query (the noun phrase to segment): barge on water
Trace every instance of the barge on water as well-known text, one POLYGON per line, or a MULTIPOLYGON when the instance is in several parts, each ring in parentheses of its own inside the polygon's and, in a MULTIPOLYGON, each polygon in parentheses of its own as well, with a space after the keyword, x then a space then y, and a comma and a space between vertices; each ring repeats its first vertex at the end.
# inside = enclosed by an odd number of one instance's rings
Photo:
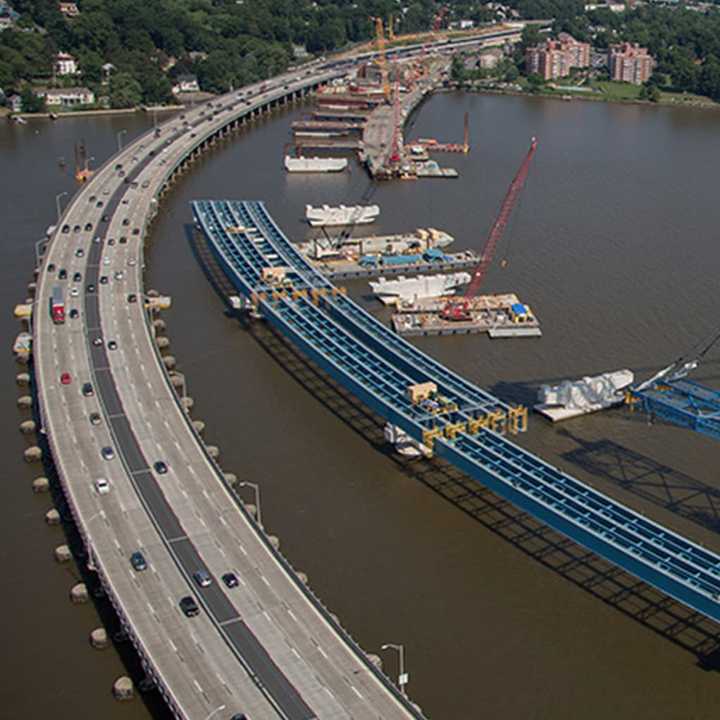
POLYGON ((379 236, 351 237, 347 235, 319 237, 300 244, 299 250, 311 260, 320 260, 326 258, 357 259, 366 254, 375 253, 396 254, 422 252, 430 248, 442 248, 454 243, 454 237, 447 232, 433 228, 419 228, 413 233, 409 233, 379 236))
POLYGON ((449 297, 422 299, 412 303, 399 305, 399 311, 392 315, 392 328, 401 336, 428 336, 487 333, 490 338, 538 337, 542 335, 539 322, 529 306, 520 302, 514 293, 507 294, 483 295, 468 300, 468 318, 461 320, 444 319, 442 315, 443 307, 457 298, 449 297))
POLYGON ((348 257, 325 258, 318 260, 310 258, 318 270, 332 279, 372 278, 373 277, 399 275, 411 275, 444 271, 457 271, 475 267, 480 259, 476 253, 468 250, 455 253, 444 253, 437 248, 431 248, 422 253, 394 255, 366 255, 355 259, 348 257))

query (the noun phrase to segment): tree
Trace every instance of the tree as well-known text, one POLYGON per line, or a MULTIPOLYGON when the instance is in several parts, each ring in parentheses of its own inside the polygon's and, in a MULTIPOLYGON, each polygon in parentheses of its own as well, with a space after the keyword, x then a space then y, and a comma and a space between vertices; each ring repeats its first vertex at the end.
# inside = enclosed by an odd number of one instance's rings
POLYGON ((452 81, 462 86, 467 80, 467 72, 465 67, 464 58, 461 54, 455 54, 452 59, 450 76, 452 81))
POLYGON ((112 76, 110 83, 110 103, 112 108, 129 108, 138 106, 141 102, 142 98, 142 89, 139 82, 129 73, 125 72, 120 72, 112 76))
POLYGON ((526 25, 523 29, 521 35, 520 47, 523 51, 529 47, 533 47, 540 44, 543 38, 537 26, 535 25, 526 25))
POLYGON ((658 102, 661 98, 661 93, 659 89, 656 84, 650 82, 646 82, 642 87, 639 96, 640 99, 646 100, 652 102, 658 102))
POLYGON ((538 74, 534 73, 527 76, 528 88, 531 93, 537 93, 541 90, 544 85, 544 79, 538 74))
POLYGON ((46 108, 45 99, 35 94, 30 86, 25 86, 22 90, 20 95, 21 99, 22 111, 28 113, 35 113, 44 112, 46 108))

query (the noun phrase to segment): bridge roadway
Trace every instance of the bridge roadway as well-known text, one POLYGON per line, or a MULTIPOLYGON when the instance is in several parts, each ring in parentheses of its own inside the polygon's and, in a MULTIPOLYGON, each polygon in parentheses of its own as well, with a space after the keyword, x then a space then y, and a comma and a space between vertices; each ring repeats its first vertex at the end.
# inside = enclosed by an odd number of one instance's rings
POLYGON ((34 366, 42 422, 65 493, 93 562, 151 677, 178 718, 203 718, 213 711, 246 713, 251 718, 421 718, 420 714, 385 678, 312 596, 232 497, 181 409, 159 360, 143 303, 128 303, 128 293, 142 294, 142 242, 161 193, 194 152, 228 124, 270 102, 337 75, 332 71, 304 77, 289 75, 250 90, 253 99, 236 101, 237 93, 213 103, 215 116, 203 106, 165 124, 158 138, 148 132, 104 165, 68 206, 51 241, 39 276, 34 316, 34 366), (68 313, 77 309, 81 316, 56 327, 48 316, 49 297, 55 284, 65 286, 68 313), (184 618, 177 605, 180 596, 194 594, 204 610, 198 618, 184 618), (141 574, 132 570, 128 555, 141 548, 150 568, 141 574), (205 568, 216 581, 207 589, 194 586, 191 573, 205 568), (232 591, 220 585, 219 576, 233 570, 241 581, 232 591), (111 493, 98 496, 92 484, 100 476, 110 480, 111 493), (167 475, 157 476, 151 465, 160 458, 170 467, 167 475), (95 395, 84 398, 80 389, 83 382, 92 382, 95 395), (116 458, 103 460, 99 450, 106 446, 115 448, 116 458), (74 377, 70 386, 60 385, 60 374, 67 371, 74 377), (103 422, 93 427, 89 413, 100 412, 103 422), (69 280, 57 279, 58 268, 65 268, 69 280), (82 282, 72 282, 75 271, 83 274, 82 282))
MULTIPOLYGON (((147 671, 177 718, 201 718, 245 712, 251 719, 285 717, 421 718, 420 714, 366 659, 363 653, 323 609, 229 495, 220 475, 180 411, 154 345, 143 303, 127 303, 130 292, 142 297, 142 245, 149 224, 167 187, 207 146, 262 109, 342 74, 354 61, 314 62, 276 79, 229 94, 164 123, 157 138, 151 130, 108 161, 69 203, 52 237, 39 272, 34 310, 33 361, 41 424, 65 495, 94 567, 147 671), (55 284, 65 287, 67 311, 78 310, 80 316, 56 327, 49 321, 49 298, 55 284), (178 612, 178 597, 194 593, 205 611, 191 621, 178 612), (190 572, 205 566, 217 581, 205 592, 192 585, 190 572), (242 586, 226 593, 218 587, 217 575, 234 568, 242 586), (131 569, 128 555, 141 548, 150 568, 140 575, 131 569), (160 456, 171 466, 167 476, 156 478, 149 465, 160 456), (109 480, 112 492, 100 497, 92 486, 98 476, 109 480), (103 446, 115 447, 117 457, 107 462, 99 453, 103 446), (92 381, 96 394, 83 398, 80 385, 92 381), (48 267, 65 268, 69 280, 61 281, 48 267), (102 424, 93 427, 88 418, 93 411, 102 414, 102 424), (71 372, 72 384, 61 386, 60 373, 71 372), (100 347, 91 343, 98 334, 106 341, 100 347), (116 350, 106 349, 111 338, 119 344, 116 350), (78 282, 71 280, 76 271, 84 277, 78 282)), ((404 56, 425 52, 420 45, 394 51, 404 56)))
POLYGON ((575 541, 715 621, 720 621, 720 556, 663 527, 571 477, 478 422, 482 415, 493 411, 493 397, 459 378, 389 331, 336 289, 294 249, 267 213, 262 202, 199 201, 192 204, 196 223, 203 229, 218 260, 231 281, 269 323, 299 347, 308 357, 378 414, 397 425, 417 440, 433 445, 435 453, 502 496, 575 541), (409 401, 406 391, 409 385, 428 380, 436 382, 453 409, 445 414, 429 414, 409 401), (286 267, 288 287, 270 286, 264 281, 263 268, 286 267))

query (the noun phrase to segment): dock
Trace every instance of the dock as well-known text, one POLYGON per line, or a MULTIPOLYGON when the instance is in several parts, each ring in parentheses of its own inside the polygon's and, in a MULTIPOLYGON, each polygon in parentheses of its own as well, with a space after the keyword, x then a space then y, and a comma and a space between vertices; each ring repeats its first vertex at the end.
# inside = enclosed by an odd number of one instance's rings
POLYGON ((447 303, 459 299, 455 297, 426 298, 400 308, 399 312, 393 314, 392 323, 394 331, 403 336, 429 336, 486 333, 492 338, 538 337, 542 335, 539 322, 528 306, 520 302, 515 293, 485 295, 469 300, 472 318, 468 320, 444 320, 440 313, 447 303))
POLYGON ((363 130, 365 122, 344 120, 302 120, 293 122, 291 127, 294 132, 301 131, 340 131, 348 133, 363 130))

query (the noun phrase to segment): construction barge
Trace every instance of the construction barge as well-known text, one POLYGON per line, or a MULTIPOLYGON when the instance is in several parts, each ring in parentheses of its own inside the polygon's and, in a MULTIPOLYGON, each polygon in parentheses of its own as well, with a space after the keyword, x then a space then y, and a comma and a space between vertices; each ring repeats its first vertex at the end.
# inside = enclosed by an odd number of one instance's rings
POLYGON ((325 258, 335 259, 339 257, 356 259, 364 255, 382 253, 389 255, 423 252, 433 247, 438 248, 446 247, 454 242, 454 237, 447 232, 430 227, 431 228, 419 228, 413 233, 406 233, 378 236, 352 237, 343 235, 316 237, 299 245, 300 251, 312 260, 321 260, 325 258))
POLYGON ((487 333, 490 338, 538 337, 542 335, 539 322, 530 307, 520 302, 514 292, 505 294, 483 295, 467 299, 467 316, 463 319, 444 319, 442 312, 448 303, 458 301, 454 296, 421 299, 407 305, 399 304, 399 311, 392 315, 392 326, 396 333, 403 336, 430 336, 487 333))
POLYGON ((331 279, 371 278, 380 276, 409 275, 469 269, 477 265, 480 259, 476 252, 470 250, 453 253, 445 253, 436 248, 431 248, 421 253, 406 255, 366 255, 361 257, 343 256, 325 257, 318 259, 306 255, 319 271, 331 279))

